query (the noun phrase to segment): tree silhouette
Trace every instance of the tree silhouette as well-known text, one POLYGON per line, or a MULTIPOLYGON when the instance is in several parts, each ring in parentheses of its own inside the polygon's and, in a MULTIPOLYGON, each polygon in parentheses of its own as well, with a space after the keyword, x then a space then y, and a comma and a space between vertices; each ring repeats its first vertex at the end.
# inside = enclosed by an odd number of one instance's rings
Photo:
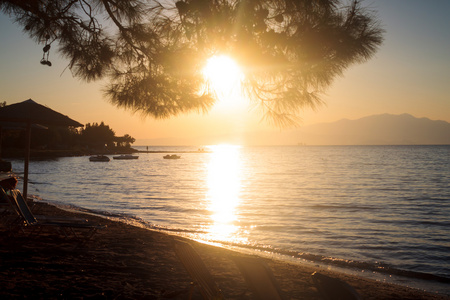
POLYGON ((121 137, 116 137, 115 140, 116 144, 117 142, 117 147, 121 147, 130 148, 132 143, 133 144, 136 141, 135 138, 134 138, 127 134, 125 134, 125 135, 121 137))
POLYGON ((11 16, 38 42, 44 44, 42 64, 51 65, 48 55, 53 42, 57 41, 60 51, 69 61, 69 67, 74 75, 89 81, 107 77, 110 81, 104 92, 114 105, 157 118, 165 118, 192 111, 208 111, 215 102, 214 94, 203 78, 202 71, 207 58, 215 54, 226 54, 234 58, 243 69, 244 74, 243 91, 255 108, 259 108, 266 119, 280 126, 294 124, 302 109, 306 107, 314 108, 321 103, 321 96, 325 89, 352 64, 361 63, 371 58, 381 44, 383 31, 373 13, 362 6, 360 0, 186 0, 182 1, 98 0, 0 0, 0 9, 11 16))
POLYGON ((106 147, 104 146, 113 147, 114 145, 115 137, 115 133, 109 126, 104 124, 104 122, 99 123, 101 124, 95 123, 92 124, 88 123, 86 124, 85 128, 81 129, 81 138, 83 142, 89 145, 94 148, 100 149, 106 147))

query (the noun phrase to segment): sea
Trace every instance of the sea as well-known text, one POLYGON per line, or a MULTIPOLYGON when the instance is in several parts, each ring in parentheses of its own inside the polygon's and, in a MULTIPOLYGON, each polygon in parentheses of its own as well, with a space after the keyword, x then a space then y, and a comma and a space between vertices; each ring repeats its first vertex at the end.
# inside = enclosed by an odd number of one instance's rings
MULTIPOLYGON (((111 162, 90 162, 88 156, 33 160, 29 164, 29 193, 44 201, 68 208, 91 212, 153 230, 157 230, 236 250, 317 267, 331 269, 450 296, 450 145, 431 146, 265 146, 212 145, 199 147, 187 146, 137 146, 139 158, 134 160, 116 160, 111 158, 111 162), (177 153, 181 159, 163 159, 166 153, 177 153)), ((23 160, 15 159, 12 163, 14 171, 19 177, 23 175, 23 160)))

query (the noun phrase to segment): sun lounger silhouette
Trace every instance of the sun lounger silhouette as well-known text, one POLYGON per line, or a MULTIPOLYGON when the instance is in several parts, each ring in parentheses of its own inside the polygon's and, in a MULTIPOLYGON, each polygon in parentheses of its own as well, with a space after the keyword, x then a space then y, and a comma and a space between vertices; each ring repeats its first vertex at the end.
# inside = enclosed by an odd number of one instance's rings
POLYGON ((235 263, 239 269, 248 285, 253 293, 254 299, 263 300, 278 300, 284 299, 283 294, 270 268, 260 259, 255 257, 233 256, 232 259, 235 263))
POLYGON ((189 300, 192 296, 193 288, 197 287, 199 290, 203 298, 208 300, 219 299, 224 299, 221 290, 217 286, 214 279, 209 272, 206 267, 204 263, 196 251, 192 247, 189 243, 175 239, 173 242, 173 249, 193 281, 189 290, 189 300))
MULTIPOLYGON (((9 195, 0 187, 0 195, 1 199, 8 201, 13 209, 19 215, 19 223, 25 227, 29 227, 33 229, 39 229, 40 231, 45 228, 52 228, 56 229, 58 233, 66 237, 73 237, 78 239, 82 239, 86 241, 90 239, 98 229, 105 228, 106 226, 91 223, 84 219, 78 219, 62 217, 47 217, 37 218, 32 212, 19 190, 11 190, 9 195)), ((35 231, 31 231, 31 233, 35 233, 35 231)))

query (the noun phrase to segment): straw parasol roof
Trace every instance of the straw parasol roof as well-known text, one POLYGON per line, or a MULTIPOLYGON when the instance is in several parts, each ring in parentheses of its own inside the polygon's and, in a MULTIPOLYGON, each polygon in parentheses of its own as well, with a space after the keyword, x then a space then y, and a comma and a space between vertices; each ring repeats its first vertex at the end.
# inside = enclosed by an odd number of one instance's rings
POLYGON ((72 119, 67 116, 53 110, 47 107, 37 103, 31 99, 21 102, 13 104, 0 108, 0 121, 27 123, 45 125, 52 125, 71 126, 80 127, 84 125, 72 119))

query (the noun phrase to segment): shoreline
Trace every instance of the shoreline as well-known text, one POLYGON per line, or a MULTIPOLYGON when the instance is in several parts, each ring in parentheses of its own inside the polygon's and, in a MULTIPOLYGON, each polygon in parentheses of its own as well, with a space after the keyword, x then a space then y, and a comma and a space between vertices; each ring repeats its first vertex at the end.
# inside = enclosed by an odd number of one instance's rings
MULTIPOLYGON (((121 149, 104 151, 92 150, 42 150, 32 149, 30 153, 30 159, 36 160, 43 159, 55 159, 69 157, 91 156, 94 155, 105 155, 109 156, 113 155, 130 154, 169 154, 173 153, 178 154, 188 154, 195 153, 199 154, 206 153, 212 153, 212 151, 199 149, 197 150, 139 150, 132 148, 127 149, 121 149)), ((25 156, 25 151, 22 149, 3 149, 1 154, 3 160, 7 161, 12 159, 16 159, 23 160, 25 156)))
MULTIPOLYGON (((30 159, 54 159, 67 157, 71 157, 88 156, 100 154, 111 155, 126 154, 130 154, 140 152, 133 148, 119 148, 115 149, 104 150, 88 149, 72 149, 60 150, 50 149, 46 150, 38 149, 30 149, 30 159)), ((1 157, 5 160, 14 159, 18 159, 23 160, 25 156, 25 149, 19 148, 7 148, 2 150, 1 157)))
POLYGON ((308 265, 321 270, 325 269, 358 277, 395 284, 406 287, 413 287, 417 289, 450 296, 450 289, 445 289, 445 284, 450 284, 450 279, 429 273, 417 272, 400 269, 381 264, 373 264, 365 262, 353 261, 341 258, 336 258, 313 254, 267 247, 234 243, 227 243, 222 241, 206 240, 199 239, 196 235, 197 231, 177 228, 172 228, 161 226, 147 222, 139 217, 121 214, 114 214, 104 211, 93 211, 73 205, 69 205, 62 203, 48 202, 39 198, 35 200, 55 206, 58 208, 75 212, 79 212, 107 218, 114 221, 123 223, 148 230, 152 230, 173 236, 193 240, 244 254, 260 256, 271 259, 275 259, 296 265, 308 265))
MULTIPOLYGON (((189 287, 191 279, 176 256, 171 246, 173 235, 157 230, 144 229, 107 218, 76 211, 66 211, 46 202, 36 202, 34 210, 37 214, 45 215, 82 216, 96 223, 107 225, 107 228, 99 230, 82 248, 74 248, 74 241, 54 237, 51 233, 41 236, 32 235, 28 237, 21 233, 8 237, 8 227, 0 227, 2 232, 0 250, 0 278, 5 284, 0 290, 0 296, 6 298, 25 297, 53 299, 59 298, 132 299, 163 299, 166 295, 189 287)), ((252 295, 249 291, 241 274, 230 258, 235 251, 189 240, 204 262, 227 299, 252 299, 252 295)), ((321 299, 311 279, 311 274, 318 270, 317 266, 298 263, 294 264, 281 260, 259 256, 269 265, 287 299, 321 299)), ((356 289, 362 299, 450 299, 450 296, 443 295, 324 269, 319 269, 321 273, 342 279, 356 289)), ((192 299, 201 299, 196 288, 192 299)), ((187 295, 181 295, 170 299, 185 299, 187 295)))

